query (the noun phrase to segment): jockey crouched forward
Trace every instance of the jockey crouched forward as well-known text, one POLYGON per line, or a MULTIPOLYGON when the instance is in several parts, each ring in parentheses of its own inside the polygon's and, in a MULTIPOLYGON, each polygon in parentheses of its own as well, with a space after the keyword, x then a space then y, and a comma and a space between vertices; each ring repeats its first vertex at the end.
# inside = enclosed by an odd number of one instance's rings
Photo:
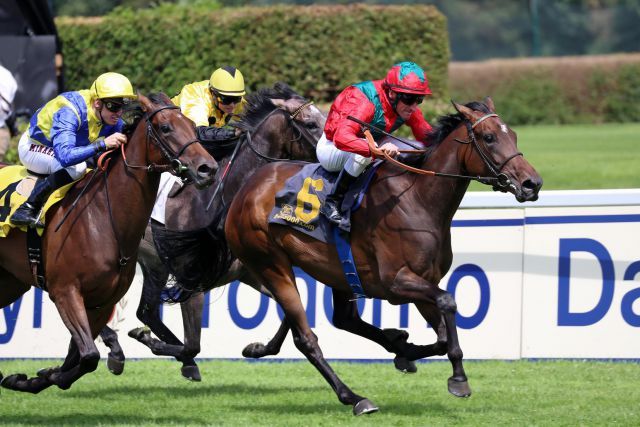
MULTIPOLYGON (((233 66, 224 66, 217 69, 211 74, 210 79, 187 84, 182 89, 178 95, 172 98, 172 102, 179 107, 182 113, 194 122, 198 139, 205 149, 218 161, 234 150, 241 129, 230 127, 229 123, 243 111, 245 104, 243 96, 246 95, 243 74, 233 66)), ((165 200, 171 194, 175 184, 178 191, 184 185, 181 180, 170 173, 166 172, 161 175, 161 180, 156 201, 151 216, 152 220, 165 224, 165 200)))
POLYGON ((215 70, 209 79, 185 85, 179 94, 171 100, 180 108, 182 113, 195 123, 197 138, 216 160, 220 160, 226 154, 233 149, 240 133, 239 129, 228 126, 232 118, 237 117, 242 111, 245 104, 243 97, 246 93, 244 79, 240 70, 230 66, 225 66, 215 70), (236 140, 228 145, 222 143, 236 140))
MULTIPOLYGON (((351 116, 385 131, 390 134, 405 123, 410 127, 416 140, 427 143, 427 134, 433 129, 425 120, 418 106, 426 96, 431 94, 426 76, 422 68, 412 62, 401 62, 393 66, 388 72, 384 80, 366 81, 349 86, 341 92, 331 106, 323 134, 317 145, 316 153, 320 163, 327 171, 334 172, 340 171, 333 193, 328 195, 321 211, 331 222, 337 225, 342 221, 341 206, 348 188, 372 161, 373 157, 360 124, 347 118, 351 116)), ((397 155, 398 149, 394 144, 387 142, 379 148, 391 156, 397 155)), ((372 134, 376 140, 382 135, 372 130, 372 134)))
POLYGON ((18 147, 19 158, 28 170, 47 177, 38 179, 27 201, 20 206, 9 219, 12 224, 22 226, 34 225, 43 226, 38 220, 42 206, 53 191, 82 177, 87 167, 85 161, 106 150, 119 147, 127 141, 126 136, 121 133, 124 123, 121 118, 124 104, 136 97, 130 82, 126 77, 117 73, 109 72, 101 75, 94 81, 90 89, 63 93, 47 103, 32 116, 28 130, 21 137, 18 147))

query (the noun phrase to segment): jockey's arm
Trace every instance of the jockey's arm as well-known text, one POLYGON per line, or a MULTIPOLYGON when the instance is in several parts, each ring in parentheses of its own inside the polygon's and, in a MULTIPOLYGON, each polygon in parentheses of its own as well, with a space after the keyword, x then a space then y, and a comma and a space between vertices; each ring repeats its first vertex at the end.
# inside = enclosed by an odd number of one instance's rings
POLYGON ((416 109, 409 118, 406 123, 411 129, 414 137, 417 140, 424 143, 428 143, 427 135, 432 131, 432 127, 424 118, 420 109, 416 109))
POLYGON ((223 127, 203 126, 197 126, 196 129, 196 134, 199 141, 206 147, 207 144, 213 144, 217 143, 221 141, 227 141, 233 139, 237 137, 237 133, 235 129, 231 129, 223 127))
POLYGON ((341 119, 337 127, 333 137, 333 141, 336 147, 341 150, 355 153, 367 157, 372 157, 367 141, 364 139, 361 127, 358 123, 347 118, 347 116, 352 116, 364 122, 370 122, 373 118, 375 111, 375 107, 369 101, 363 102, 355 97, 343 105, 341 112, 341 119))
POLYGON ((92 144, 82 145, 77 145, 77 130, 79 126, 77 117, 71 109, 65 107, 54 113, 51 129, 51 139, 56 159, 60 162, 63 167, 67 167, 75 165, 82 162, 98 153, 102 148, 103 141, 92 144))

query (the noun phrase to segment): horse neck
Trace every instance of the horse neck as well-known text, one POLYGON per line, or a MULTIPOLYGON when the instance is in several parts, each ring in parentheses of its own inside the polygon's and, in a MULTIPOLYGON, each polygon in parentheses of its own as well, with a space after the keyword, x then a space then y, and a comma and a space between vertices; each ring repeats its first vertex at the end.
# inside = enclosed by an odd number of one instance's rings
MULTIPOLYGON (((416 177, 416 189, 424 207, 429 213, 442 219, 450 221, 458 208, 463 197, 468 188, 470 181, 466 179, 421 175, 416 177)), ((462 139, 467 138, 463 127, 459 127, 449 134, 429 156, 423 164, 422 169, 443 173, 459 175, 466 175, 464 167, 464 156, 469 146, 455 141, 455 138, 462 139)))
MULTIPOLYGON (((107 189, 103 188, 105 203, 108 196, 113 224, 113 228, 117 231, 122 251, 128 249, 133 250, 137 247, 148 222, 155 200, 160 180, 160 172, 149 173, 146 168, 135 168, 127 167, 122 156, 117 156, 112 167, 107 172, 107 189)), ((150 161, 148 152, 149 144, 144 121, 135 130, 125 147, 126 160, 129 165, 142 166, 147 166, 150 161)), ((109 208, 108 204, 105 208, 109 208)))
MULTIPOLYGON (((293 133, 291 127, 284 125, 274 117, 267 122, 262 124, 251 137, 251 145, 255 151, 265 156, 276 159, 287 159, 291 158, 290 148, 292 143, 293 133)), ((257 155, 249 145, 249 141, 245 141, 241 147, 225 181, 225 194, 230 195, 235 194, 248 178, 259 168, 269 163, 270 161, 257 155)))

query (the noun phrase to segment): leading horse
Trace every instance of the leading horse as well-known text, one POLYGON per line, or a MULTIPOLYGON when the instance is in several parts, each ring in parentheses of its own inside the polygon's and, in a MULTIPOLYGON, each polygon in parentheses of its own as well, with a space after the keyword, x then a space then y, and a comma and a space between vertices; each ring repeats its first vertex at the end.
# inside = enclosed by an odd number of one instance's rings
MULTIPOLYGON (((112 154, 107 167, 87 176, 73 187, 62 201, 47 212, 46 219, 47 226, 42 237, 43 262, 46 279, 46 288, 72 338, 67 355, 61 367, 41 371, 37 377, 29 378, 24 374, 13 374, 2 379, 1 386, 14 390, 37 393, 53 384, 66 390, 83 375, 96 369, 100 356, 94 340, 107 321, 114 306, 127 291, 134 277, 139 242, 147 225, 156 196, 161 172, 173 169, 195 183, 199 187, 210 185, 217 168, 216 162, 198 142, 192 123, 164 94, 152 94, 148 97, 138 95, 139 110, 127 144, 122 147, 122 155, 112 154)), ((27 249, 25 233, 16 229, 0 241, 0 308, 9 305, 30 289, 33 280, 26 257, 27 249)))
MULTIPOLYGON (((393 304, 413 303, 438 335, 435 344, 421 346, 406 344, 404 353, 411 360, 447 353, 454 373, 448 380, 449 392, 463 398, 471 393, 463 366, 455 321, 456 304, 451 294, 439 288, 438 283, 451 267, 452 255, 450 227, 452 219, 473 176, 491 175, 491 181, 501 189, 513 193, 519 202, 536 200, 543 180, 517 149, 516 134, 496 115, 492 100, 488 97, 485 103, 454 104, 458 112, 441 118, 433 136, 432 150, 422 163, 421 170, 459 176, 443 178, 409 172, 393 164, 384 164, 376 171, 362 206, 352 214, 351 244, 358 273, 368 296, 387 300, 393 304)), ((343 404, 352 405, 355 415, 376 411, 377 407, 368 399, 353 392, 342 382, 323 357, 317 338, 309 326, 296 286, 292 265, 298 266, 319 281, 342 293, 350 293, 335 247, 319 241, 288 227, 268 223, 268 217, 275 205, 275 194, 301 167, 295 164, 277 163, 263 167, 254 174, 235 197, 228 212, 225 230, 230 248, 258 282, 268 289, 284 311, 297 347, 329 383, 343 404)))

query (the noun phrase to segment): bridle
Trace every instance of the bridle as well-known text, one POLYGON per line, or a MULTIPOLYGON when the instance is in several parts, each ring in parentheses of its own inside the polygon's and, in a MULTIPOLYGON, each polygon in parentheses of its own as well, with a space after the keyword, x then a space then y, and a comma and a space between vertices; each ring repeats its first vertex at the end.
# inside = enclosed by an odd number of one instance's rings
POLYGON ((517 152, 506 158, 501 164, 496 164, 491 157, 486 151, 478 142, 473 131, 475 127, 487 119, 493 117, 500 118, 496 113, 489 113, 479 118, 472 124, 469 120, 465 120, 465 125, 467 129, 468 136, 468 140, 464 141, 457 138, 454 140, 460 143, 467 144, 472 143, 484 163, 490 171, 494 174, 497 181, 493 182, 483 178, 477 180, 484 184, 491 185, 500 190, 508 189, 512 184, 509 178, 502 171, 508 162, 514 158, 519 156, 523 156, 523 152, 517 152))
MULTIPOLYGON (((496 189, 501 191, 514 187, 512 183, 506 174, 502 173, 502 170, 509 161, 518 156, 522 156, 522 152, 517 152, 505 159, 501 164, 497 165, 480 145, 477 140, 473 131, 476 126, 487 119, 493 117, 500 117, 495 113, 490 113, 481 117, 473 123, 465 118, 465 125, 467 129, 468 136, 468 140, 462 140, 458 138, 453 138, 456 142, 464 144, 471 144, 475 148, 483 162, 494 176, 486 177, 444 173, 416 168, 405 164, 395 159, 378 148, 371 134, 368 130, 364 132, 371 151, 378 156, 382 156, 388 161, 408 171, 419 174, 444 177, 475 180, 483 184, 491 185, 496 189)), ((398 150, 402 153, 424 153, 424 150, 398 150)))
POLYGON ((180 107, 173 105, 168 105, 157 109, 152 112, 147 114, 146 121, 146 125, 147 143, 150 139, 155 145, 159 147, 163 155, 169 162, 169 164, 163 164, 149 163, 146 165, 133 165, 127 162, 126 155, 124 149, 124 145, 121 145, 121 150, 124 162, 126 167, 136 169, 145 169, 149 172, 160 172, 173 171, 177 176, 181 176, 188 169, 179 159, 184 153, 188 147, 195 143, 201 142, 196 138, 184 144, 177 153, 171 148, 168 144, 158 133, 153 126, 152 119, 155 115, 162 111, 180 109, 180 107))
MULTIPOLYGON (((295 119, 304 109, 312 105, 314 101, 307 101, 289 114, 283 109, 276 107, 268 114, 254 127, 253 132, 259 130, 269 117, 276 113, 287 114, 287 119, 299 133, 298 137, 294 138, 289 141, 289 153, 292 153, 293 144, 303 138, 303 141, 310 145, 311 148, 315 150, 315 143, 317 140, 304 128, 297 123, 295 119)), ((204 211, 208 211, 216 198, 217 195, 224 186, 224 181, 228 174, 234 162, 235 158, 241 146, 245 140, 248 146, 256 156, 268 162, 288 161, 291 158, 275 158, 261 153, 254 147, 251 136, 251 132, 249 130, 240 140, 237 144, 214 192, 204 211)), ((221 202, 225 203, 223 197, 221 202)))
MULTIPOLYGON (((172 170, 176 175, 180 175, 188 169, 179 159, 188 147, 195 143, 201 143, 198 139, 191 140, 183 145, 180 150, 176 153, 154 128, 152 122, 152 118, 161 111, 168 110, 181 109, 178 106, 170 105, 161 107, 147 114, 146 121, 146 135, 145 139, 148 146, 149 140, 160 149, 163 155, 169 162, 169 164, 162 164, 150 163, 147 158, 147 165, 134 165, 127 162, 126 155, 124 148, 125 144, 121 144, 121 151, 124 163, 127 168, 136 169, 145 169, 148 173, 155 172, 161 173, 172 170)), ((65 214, 56 227, 56 232, 65 221, 76 205, 98 172, 103 172, 105 191, 108 210, 111 224, 118 247, 119 255, 119 267, 125 267, 133 257, 123 255, 121 243, 115 225, 108 188, 108 169, 109 159, 107 156, 116 150, 110 150, 99 157, 97 167, 87 183, 82 189, 74 201, 71 207, 65 214)))
MULTIPOLYGON (((297 116, 305 109, 313 104, 313 101, 307 101, 291 113, 287 114, 287 111, 277 107, 264 117, 254 128, 254 133, 266 122, 269 117, 276 113, 282 113, 287 115, 287 119, 294 129, 298 132, 298 136, 289 141, 289 152, 292 153, 293 145, 302 139, 302 141, 310 146, 310 148, 315 149, 315 143, 317 142, 317 138, 313 137, 307 129, 299 124, 296 120, 297 116)), ((250 132, 247 132, 246 137, 249 148, 259 157, 269 162, 286 161, 292 159, 288 158, 277 158, 268 156, 257 151, 252 142, 250 132)))

